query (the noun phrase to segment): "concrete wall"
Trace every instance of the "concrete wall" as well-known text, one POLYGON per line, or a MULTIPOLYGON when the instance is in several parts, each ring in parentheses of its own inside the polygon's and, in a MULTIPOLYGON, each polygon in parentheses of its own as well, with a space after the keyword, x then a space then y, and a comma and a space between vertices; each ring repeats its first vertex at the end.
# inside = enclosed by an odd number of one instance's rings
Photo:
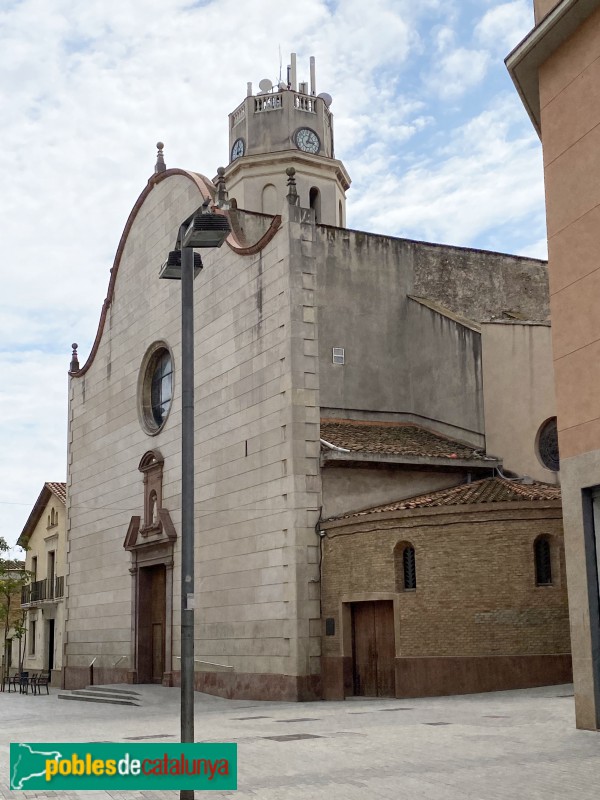
POLYGON ((383 599, 394 601, 396 672, 396 695, 441 694, 445 687, 451 691, 479 691, 486 688, 485 673, 493 672, 498 681, 497 689, 564 681, 570 648, 567 596, 560 504, 552 503, 510 503, 415 510, 323 524, 327 534, 322 546, 322 617, 334 619, 336 635, 323 637, 324 683, 327 697, 340 697, 340 677, 346 672, 346 692, 351 694, 347 681, 352 656, 351 603, 383 599), (405 541, 415 548, 417 588, 410 591, 398 591, 394 561, 394 548, 405 541), (533 542, 540 534, 551 536, 553 585, 536 586, 533 542), (423 668, 421 679, 415 682, 411 669, 423 668))
POLYGON ((482 325, 483 391, 485 415, 486 451, 502 458, 504 468, 549 483, 558 483, 558 474, 546 468, 538 457, 536 437, 542 424, 548 419, 556 416, 554 397, 554 378, 550 328, 546 325, 536 325, 517 323, 491 323, 482 325))
POLYGON ((388 503, 457 485, 464 482, 464 475, 460 473, 417 471, 390 468, 386 469, 346 468, 329 465, 322 470, 323 503, 322 517, 327 518, 388 503))
POLYGON ((479 322, 505 318, 507 314, 516 315, 521 319, 543 321, 549 319, 547 262, 534 259, 466 248, 412 242, 414 280, 411 293, 437 302, 451 311, 474 321, 479 322))
MULTIPOLYGON (((495 308, 499 315, 505 304, 504 293, 494 298, 495 282, 478 282, 465 273, 465 262, 473 275, 481 274, 501 261, 507 284, 510 265, 516 260, 508 258, 508 266, 494 254, 464 252, 457 248, 445 248, 347 230, 317 227, 319 247, 319 339, 321 404, 324 409, 335 409, 337 416, 357 410, 390 415, 402 413, 451 435, 479 444, 483 428, 483 408, 481 390, 480 338, 477 332, 410 299, 407 295, 415 291, 416 281, 423 292, 426 287, 425 272, 431 278, 437 258, 445 262, 445 295, 437 284, 436 295, 462 309, 468 302, 466 286, 473 280, 482 293, 473 311, 490 314, 495 308), (332 363, 332 347, 345 347, 345 364, 341 366, 332 363), (470 262, 478 260, 477 270, 470 262)), ((536 306, 538 315, 545 313, 543 298, 544 277, 527 261, 522 271, 517 270, 514 280, 517 286, 524 274, 535 290, 526 307, 536 306), (529 280, 531 270, 536 277, 529 280)))
MULTIPOLYGON (((313 227, 300 222, 287 219, 264 251, 252 256, 238 256, 226 246, 203 256, 205 268, 195 282, 196 468, 196 658, 234 666, 234 673, 198 676, 199 688, 241 696, 297 698, 314 695, 319 669, 318 551, 314 531, 320 500, 318 424, 318 381, 314 303, 313 227)), ((146 197, 127 236, 106 326, 95 358, 84 376, 72 378, 70 387, 69 516, 68 681, 79 682, 92 656, 105 676, 134 667, 130 555, 122 547, 131 516, 142 512, 143 484, 137 465, 146 450, 159 449, 163 457, 163 506, 169 510, 177 532, 180 528, 181 347, 179 282, 157 280, 157 270, 173 243, 178 226, 202 201, 195 184, 186 176, 172 175, 157 183, 146 197), (156 436, 149 436, 139 423, 137 389, 141 363, 150 344, 163 339, 172 350, 175 366, 173 405, 165 425, 156 436), (124 653, 129 660, 112 667, 124 653)), ((179 670, 179 613, 174 602, 173 664, 165 669, 179 670)), ((180 597, 180 539, 174 551, 174 597, 180 597)))

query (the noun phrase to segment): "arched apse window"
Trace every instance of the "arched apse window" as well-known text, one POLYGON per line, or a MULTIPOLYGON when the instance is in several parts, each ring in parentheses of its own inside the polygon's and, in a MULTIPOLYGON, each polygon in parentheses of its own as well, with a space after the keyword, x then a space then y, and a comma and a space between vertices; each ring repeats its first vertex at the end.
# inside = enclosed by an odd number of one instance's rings
POLYGON ((552 585, 552 572, 551 545, 549 537, 543 535, 536 538, 534 545, 534 553, 535 569, 536 585, 552 585))
POLYGON ((309 202, 310 208, 315 211, 315 220, 318 224, 321 220, 321 203, 320 192, 317 187, 311 187, 309 194, 309 202))
POLYGON ((397 591, 415 590, 417 586, 416 579, 416 572, 415 551, 412 544, 405 542, 399 542, 394 550, 395 582, 397 591))
POLYGON ((273 184, 266 184, 262 190, 261 207, 263 213, 274 215, 278 213, 277 190, 273 184))

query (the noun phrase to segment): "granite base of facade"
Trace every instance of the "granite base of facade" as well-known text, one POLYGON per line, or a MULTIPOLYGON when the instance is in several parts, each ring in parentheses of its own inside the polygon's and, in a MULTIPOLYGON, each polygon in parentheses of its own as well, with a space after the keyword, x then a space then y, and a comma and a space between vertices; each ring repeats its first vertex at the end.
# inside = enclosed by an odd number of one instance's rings
MULTIPOLYGON (((201 672, 195 674, 195 690, 231 699, 268 700, 276 701, 301 702, 321 699, 321 683, 320 676, 293 676, 278 674, 250 673, 201 672)), ((174 685, 179 685, 180 673, 174 671, 173 676, 174 685)))
MULTIPOLYGON (((63 667, 63 689, 82 689, 92 684, 90 677, 90 669, 87 667, 63 667)), ((98 668, 94 667, 93 676, 93 685, 105 685, 121 683, 131 683, 129 670, 116 668, 98 668)))
MULTIPOLYGON (((278 674, 248 673, 198 672, 195 675, 195 690, 229 699, 265 700, 299 702, 321 699, 321 676, 291 676, 278 674)), ((135 671, 116 669, 94 669, 94 684, 99 685, 121 683, 137 684, 135 671)), ((65 678, 64 689, 75 689, 84 688, 90 684, 90 673, 87 667, 66 667, 64 671, 65 678)), ((180 672, 166 673, 161 685, 170 686, 180 686, 180 672)))
MULTIPOLYGON (((572 681, 571 655, 567 654, 553 655, 488 656, 474 657, 419 657, 395 659, 396 698, 438 696, 509 690, 568 683, 572 681)), ((323 700, 340 700, 353 695, 352 659, 348 657, 328 657, 322 659, 323 679, 323 700)))
POLYGON ((56 688, 60 688, 62 684, 62 669, 52 669, 50 675, 50 686, 56 688))

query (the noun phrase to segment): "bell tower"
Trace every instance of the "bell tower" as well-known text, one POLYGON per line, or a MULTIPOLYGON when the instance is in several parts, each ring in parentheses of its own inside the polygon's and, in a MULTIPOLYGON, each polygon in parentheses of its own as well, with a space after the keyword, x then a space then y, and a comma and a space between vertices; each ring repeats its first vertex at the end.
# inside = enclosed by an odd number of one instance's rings
POLYGON ((343 163, 334 157, 333 117, 330 108, 332 97, 326 93, 316 94, 315 59, 310 58, 310 82, 297 82, 296 54, 292 53, 286 81, 274 86, 269 79, 260 80, 258 94, 253 94, 252 84, 248 82, 246 99, 229 115, 229 163, 224 172, 229 198, 235 198, 239 209, 272 214, 279 213, 286 194, 286 167, 294 167, 300 206, 314 209, 317 222, 342 227, 346 224, 345 193, 351 182, 343 163))

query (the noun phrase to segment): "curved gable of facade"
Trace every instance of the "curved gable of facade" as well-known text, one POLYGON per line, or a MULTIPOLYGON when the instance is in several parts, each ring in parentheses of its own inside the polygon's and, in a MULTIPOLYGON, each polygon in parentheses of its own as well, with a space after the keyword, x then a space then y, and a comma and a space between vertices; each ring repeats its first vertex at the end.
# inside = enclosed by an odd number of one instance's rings
MULTIPOLYGON (((87 360, 81 368, 70 372, 71 377, 81 377, 89 370, 97 354, 105 327, 108 312, 113 302, 117 278, 127 247, 131 235, 136 225, 143 221, 148 211, 148 206, 156 205, 153 201, 156 197, 156 188, 161 187, 161 198, 164 202, 164 189, 170 194, 172 182, 170 179, 181 176, 189 182, 188 192, 194 199, 195 205, 190 210, 189 214, 209 196, 214 197, 215 188, 211 181, 201 174, 176 168, 160 172, 152 176, 147 185, 137 199, 130 213, 121 236, 113 264, 110 273, 110 279, 106 297, 103 304, 95 340, 87 360)), ((172 201, 164 204, 166 210, 176 204, 172 201)), ((159 264, 156 268, 157 275, 159 264)))

